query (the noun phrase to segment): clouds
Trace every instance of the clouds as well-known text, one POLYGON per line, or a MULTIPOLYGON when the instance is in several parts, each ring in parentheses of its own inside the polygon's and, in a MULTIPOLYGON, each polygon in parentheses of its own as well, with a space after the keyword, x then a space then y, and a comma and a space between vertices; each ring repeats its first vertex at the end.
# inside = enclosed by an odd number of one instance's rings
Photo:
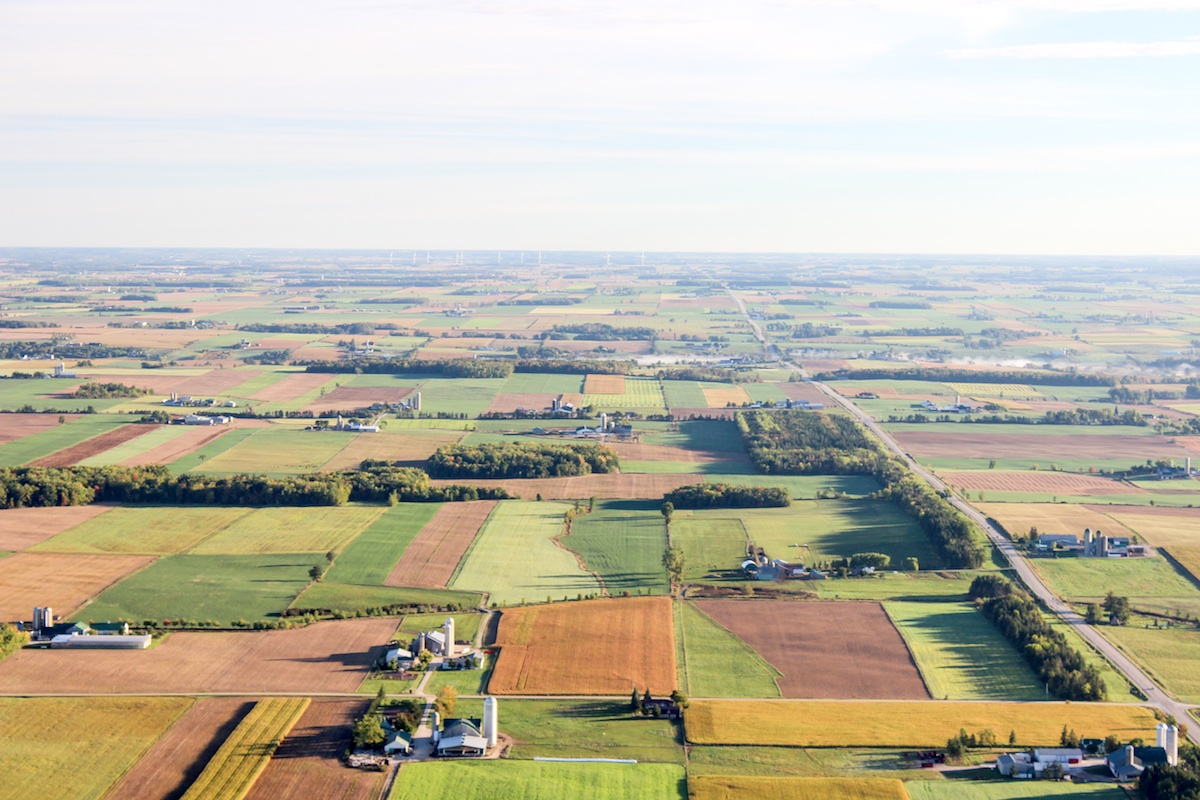
POLYGON ((956 59, 1010 58, 1017 59, 1083 59, 1126 58, 1156 58, 1200 55, 1200 38, 1178 41, 1166 41, 1141 43, 1112 41, 1094 42, 1076 42, 1035 44, 956 50, 948 52, 948 57, 956 59))

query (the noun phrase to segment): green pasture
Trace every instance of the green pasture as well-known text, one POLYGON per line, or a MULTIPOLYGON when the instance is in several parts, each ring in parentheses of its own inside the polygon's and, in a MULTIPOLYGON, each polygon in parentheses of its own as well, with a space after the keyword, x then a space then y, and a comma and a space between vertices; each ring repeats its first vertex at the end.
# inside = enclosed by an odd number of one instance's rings
MULTIPOLYGON (((44 411, 48 409, 65 412, 85 412, 89 407, 97 411, 105 411, 121 403, 122 399, 77 399, 61 394, 85 381, 81 379, 9 379, 0 381, 0 410, 9 411, 28 407, 35 411, 44 411)), ((52 372, 54 362, 40 361, 21 368, 22 371, 31 372, 37 370, 52 372)))
POLYGON ((599 586, 594 577, 580 569, 572 553, 555 545, 552 540, 561 534, 564 514, 570 506, 564 503, 517 501, 501 501, 484 524, 449 586, 456 590, 488 592, 492 602, 507 605, 525 602, 539 602, 548 597, 555 599, 599 592, 599 586))
POLYGON ((513 373, 503 384, 498 393, 511 394, 548 394, 581 393, 584 376, 576 374, 532 373, 513 373))
POLYGON ((402 588, 339 583, 323 580, 308 587, 291 604, 291 608, 327 610, 337 613, 355 613, 388 606, 436 606, 457 605, 465 608, 476 607, 481 599, 480 594, 472 592, 414 588, 402 588))
POLYGON ((320 399, 323 395, 349 383, 352 377, 333 373, 325 382, 290 400, 260 401, 245 401, 261 414, 265 413, 299 411, 311 405, 320 405, 320 399))
MULTIPOLYGON (((277 475, 302 474, 317 471, 354 440, 355 434, 332 431, 289 430, 281 427, 254 428, 254 434, 234 444, 219 454, 210 455, 192 470, 199 472, 225 474, 254 474, 277 475)), ((220 442, 229 437, 232 433, 221 437, 220 442)))
POLYGON ((441 628, 448 615, 455 620, 455 639, 462 641, 474 641, 486 617, 485 613, 475 612, 462 612, 453 614, 437 613, 429 613, 407 614, 402 618, 396 632, 393 636, 393 641, 404 642, 411 642, 419 633, 441 628))
POLYGON ((997 779, 986 780, 955 779, 945 780, 909 780, 906 785, 910 800, 1043 800, 1047 798, 1078 797, 1090 800, 1128 800, 1129 796, 1122 787, 1107 783, 1084 783, 997 779))
POLYGON ((441 503, 406 503, 389 508, 352 541, 339 555, 325 577, 332 582, 375 585, 384 583, 410 543, 441 506, 441 503))
POLYGON ((706 745, 689 748, 689 774, 694 775, 735 775, 777 777, 862 777, 886 770, 885 776, 901 779, 933 779, 928 770, 913 768, 911 758, 903 751, 874 748, 813 748, 766 746, 761 747, 706 745))
POLYGON ((563 544, 581 556, 589 569, 599 574, 610 594, 617 596, 626 591, 636 594, 644 590, 654 593, 666 593, 669 587, 662 559, 667 543, 664 521, 657 502, 608 500, 600 502, 592 513, 576 517, 573 521, 571 534, 563 539, 563 544))
POLYGON ((847 557, 859 552, 877 552, 890 555, 893 567, 899 568, 906 557, 916 557, 922 569, 940 568, 941 561, 924 532, 891 501, 858 500, 824 500, 798 501, 786 508, 762 509, 733 509, 696 512, 708 518, 735 518, 741 521, 751 541, 764 548, 769 556, 786 560, 809 563, 847 557))
MULTIPOLYGON (((485 692, 494 666, 495 656, 491 655, 485 655, 484 669, 472 670, 435 670, 426 687, 427 692, 436 695, 443 686, 452 686, 460 697, 471 695, 480 695, 485 692)), ((456 626, 456 638, 466 638, 458 633, 456 626)), ((506 703, 506 713, 509 705, 506 703)))
POLYGON ((750 397, 752 402, 772 403, 781 402, 785 402, 788 398, 786 394, 777 383, 746 383, 741 385, 742 387, 750 397))
POLYGON ((244 619, 251 621, 277 617, 308 584, 310 567, 325 560, 310 553, 298 554, 246 555, 178 555, 162 558, 107 589, 93 603, 76 612, 74 619, 83 621, 166 619, 214 620, 224 623, 244 619))
POLYGON ((932 697, 944 700, 1037 700, 1045 698, 1044 688, 1021 657, 989 621, 967 603, 887 602, 884 607, 905 640, 932 697))
POLYGON ((622 460, 621 465, 622 473, 641 474, 696 474, 725 476, 733 474, 740 475, 756 475, 749 462, 739 461, 689 462, 677 461, 650 461, 622 460))
POLYGON ((698 381, 667 380, 662 382, 666 405, 671 408, 708 408, 708 403, 703 393, 702 386, 698 381))
POLYGON ((684 555, 684 581, 736 580, 741 578, 740 566, 747 556, 747 534, 740 520, 735 517, 719 517, 708 516, 713 512, 695 511, 675 512, 670 528, 670 542, 682 548, 684 555))
POLYGON ((198 555, 292 553, 325 553, 338 550, 379 518, 384 510, 383 506, 355 505, 341 506, 295 507, 278 506, 255 509, 251 514, 239 518, 195 548, 193 552, 198 555))
POLYGON ((661 383, 655 378, 637 378, 627 377, 624 383, 625 389, 623 394, 584 394, 582 402, 584 406, 591 406, 595 412, 606 411, 636 411, 640 413, 664 413, 666 405, 661 383))
POLYGON ((1122 626, 1097 626, 1099 630, 1111 641, 1148 671, 1150 675, 1175 697, 1188 704, 1200 704, 1200 653, 1200 632, 1193 628, 1175 627, 1164 629, 1147 628, 1139 617, 1129 624, 1122 626))
POLYGON ((868 476, 798 476, 724 473, 707 475, 704 480, 708 483, 722 483, 737 485, 778 487, 787 490, 793 500, 812 499, 817 497, 818 493, 831 491, 853 497, 863 497, 878 490, 880 486, 876 480, 868 476))
POLYGON ((652 428, 650 423, 637 423, 636 428, 641 434, 641 441, 648 444, 679 447, 690 450, 730 452, 745 455, 745 447, 735 422, 723 420, 687 420, 670 424, 668 428, 656 430, 652 428), (647 429, 655 432, 646 433, 647 429))
POLYGON ((644 800, 683 800, 687 797, 684 767, 668 764, 552 763, 501 760, 497 761, 446 763, 416 763, 402 768, 390 795, 391 800, 418 797, 428 800, 563 800, 615 800, 629 798, 644 800))
POLYGON ((196 470, 207 463, 209 459, 214 458, 226 452, 261 430, 256 428, 236 428, 226 432, 219 437, 200 448, 170 463, 169 470, 174 477, 189 471, 196 470))
POLYGON ((675 620, 677 663, 680 685, 689 696, 704 697, 780 697, 776 680, 781 674, 745 642, 688 602, 677 602, 673 604, 675 620))
POLYGON ((181 552, 252 513, 252 509, 202 506, 153 506, 149 507, 119 507, 82 523, 29 549, 38 552, 169 555, 181 552))
POLYGON ((420 388, 422 395, 422 414, 435 415, 440 412, 465 414, 469 417, 474 417, 485 411, 497 394, 504 391, 505 379, 458 379, 432 378, 425 381, 420 388))
POLYGON ((1077 558, 1033 559, 1029 562, 1056 593, 1068 601, 1079 603, 1102 601, 1109 590, 1128 597, 1133 607, 1160 613, 1181 609, 1200 616, 1200 591, 1165 559, 1159 557, 1110 559, 1077 558))
POLYGON ((881 571, 870 577, 831 578, 810 584, 822 599, 892 600, 910 602, 921 602, 925 601, 946 602, 966 599, 967 594, 974 575, 970 573, 932 571, 914 572, 881 571))
MULTIPOLYGON (((93 414, 81 416, 65 422, 57 427, 37 433, 0 445, 0 467, 19 466, 73 446, 132 421, 128 416, 93 414)), ((0 413, 0 426, 15 419, 0 413)))

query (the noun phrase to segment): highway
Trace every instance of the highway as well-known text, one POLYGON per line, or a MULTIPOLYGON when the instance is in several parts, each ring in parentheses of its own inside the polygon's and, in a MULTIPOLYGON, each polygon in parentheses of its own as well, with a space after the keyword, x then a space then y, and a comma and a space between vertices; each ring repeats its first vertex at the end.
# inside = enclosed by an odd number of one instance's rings
MULTIPOLYGON (((1012 541, 993 526, 983 514, 953 493, 942 481, 915 461, 886 430, 864 411, 829 387, 817 381, 811 381, 826 397, 851 414, 886 446, 935 489, 946 494, 951 503, 980 527, 1001 553, 1031 593, 1043 602, 1048 609, 1070 625, 1118 671, 1147 698, 1147 704, 1173 716, 1182 725, 1187 725, 1187 735, 1194 742, 1200 745, 1200 728, 1188 714, 1189 707, 1171 697, 1127 656, 1051 591, 1044 583, 1012 541)), ((802 367, 785 359, 775 346, 766 339, 759 325, 751 318, 741 298, 726 286, 725 290, 737 305, 741 313, 770 358, 805 375, 802 367)))

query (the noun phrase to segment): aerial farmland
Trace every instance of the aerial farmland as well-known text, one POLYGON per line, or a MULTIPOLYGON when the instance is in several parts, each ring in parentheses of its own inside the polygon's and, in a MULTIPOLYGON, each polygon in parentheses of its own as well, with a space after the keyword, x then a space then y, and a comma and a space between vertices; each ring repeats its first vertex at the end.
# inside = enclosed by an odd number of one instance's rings
POLYGON ((1176 725, 1180 763, 1190 764, 1200 691, 1200 519, 1200 389, 1193 366, 1200 314, 1175 294, 1192 279, 1170 265, 1124 264, 1105 272, 1101 306, 1084 273, 1033 260, 963 260, 919 281, 919 264, 830 257, 632 256, 562 253, 525 266, 517 254, 436 254, 394 267, 386 254, 266 253, 188 252, 188 267, 168 266, 178 254, 11 251, 0 253, 0 710, 4 723, 2 798, 43 797, 39 775, 63 772, 55 797, 642 798, 991 798, 1123 796, 1104 755, 1131 744, 1150 759, 1164 728, 1176 725), (1079 747, 1095 740, 1068 768, 1089 782, 1012 778, 998 769, 1011 754, 1079 747))

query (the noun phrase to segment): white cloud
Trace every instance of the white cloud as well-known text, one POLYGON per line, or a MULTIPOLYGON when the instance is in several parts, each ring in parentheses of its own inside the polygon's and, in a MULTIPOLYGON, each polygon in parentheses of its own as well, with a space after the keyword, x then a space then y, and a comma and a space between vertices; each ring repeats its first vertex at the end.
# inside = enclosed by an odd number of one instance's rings
POLYGON ((950 50, 947 56, 954 59, 982 59, 999 58, 1022 59, 1090 59, 1156 57, 1172 57, 1200 55, 1200 39, 1141 43, 1109 41, 1050 43, 950 50))

